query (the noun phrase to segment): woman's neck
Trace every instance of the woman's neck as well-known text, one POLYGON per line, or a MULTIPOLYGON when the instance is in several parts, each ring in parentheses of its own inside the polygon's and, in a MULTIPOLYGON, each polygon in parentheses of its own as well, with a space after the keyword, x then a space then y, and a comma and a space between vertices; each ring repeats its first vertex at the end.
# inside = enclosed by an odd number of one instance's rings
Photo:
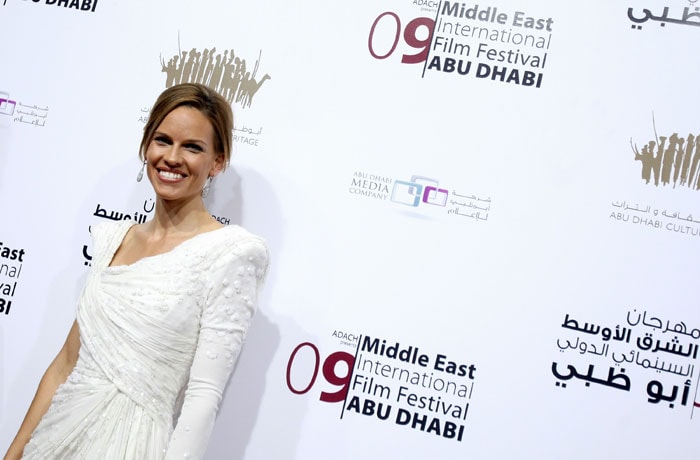
POLYGON ((183 235, 195 234, 212 229, 219 225, 214 218, 212 218, 201 199, 197 198, 186 202, 175 202, 157 199, 153 218, 149 223, 149 231, 154 234, 167 235, 183 235))

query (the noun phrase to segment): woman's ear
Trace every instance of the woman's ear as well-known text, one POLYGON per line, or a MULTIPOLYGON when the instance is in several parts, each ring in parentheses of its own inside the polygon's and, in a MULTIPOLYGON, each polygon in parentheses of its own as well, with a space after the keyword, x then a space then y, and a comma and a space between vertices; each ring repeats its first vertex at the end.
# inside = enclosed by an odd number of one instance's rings
POLYGON ((213 177, 223 171, 224 167, 225 160, 225 156, 221 153, 217 153, 215 158, 215 162, 210 171, 209 176, 213 177))

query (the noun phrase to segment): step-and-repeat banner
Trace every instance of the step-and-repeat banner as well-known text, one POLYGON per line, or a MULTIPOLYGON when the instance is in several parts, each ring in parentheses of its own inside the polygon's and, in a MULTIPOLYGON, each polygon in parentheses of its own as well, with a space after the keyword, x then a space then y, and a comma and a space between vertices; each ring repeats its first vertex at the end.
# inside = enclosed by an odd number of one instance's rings
POLYGON ((139 139, 153 101, 163 89, 179 82, 201 82, 219 90, 233 105, 235 150, 231 168, 215 182, 206 204, 220 223, 242 225, 269 241, 272 265, 256 319, 226 393, 207 459, 310 459, 535 458, 539 459, 698 458, 700 309, 697 300, 700 248, 700 68, 696 51, 700 33, 700 4, 692 0, 613 2, 387 0, 350 2, 222 1, 0 0, 0 452, 10 443, 48 363, 58 351, 73 320, 77 298, 91 262, 90 226, 106 220, 149 220, 155 201, 148 182, 137 183, 139 139))

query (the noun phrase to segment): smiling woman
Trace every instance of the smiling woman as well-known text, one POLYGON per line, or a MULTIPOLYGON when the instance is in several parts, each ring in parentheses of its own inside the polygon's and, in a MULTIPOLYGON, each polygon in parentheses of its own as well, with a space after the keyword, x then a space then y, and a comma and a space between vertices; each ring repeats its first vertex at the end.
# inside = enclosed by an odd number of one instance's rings
POLYGON ((163 119, 146 151, 147 173, 158 198, 165 200, 186 200, 194 198, 201 193, 207 180, 214 177, 224 168, 224 155, 214 151, 214 133, 211 123, 199 110, 186 106, 180 106, 172 111, 163 119))
POLYGON ((74 458, 137 459, 201 459, 204 454, 225 386, 238 355, 256 307, 257 294, 267 272, 268 254, 264 240, 235 225, 223 226, 206 209, 201 195, 207 181, 222 171, 230 158, 232 123, 231 108, 223 97, 201 85, 185 84, 167 89, 157 100, 144 132, 140 153, 156 195, 154 219, 141 224, 128 220, 112 222, 93 228, 93 263, 78 305, 77 318, 61 351, 46 371, 24 421, 5 458, 42 460, 74 458))
POLYGON ((226 165, 230 161, 231 147, 231 134, 233 130, 233 116, 230 106, 227 101, 217 93, 204 85, 196 84, 180 84, 172 87, 162 93, 156 102, 149 116, 148 121, 145 127, 140 147, 141 160, 145 160, 145 153, 148 146, 155 136, 155 132, 170 112, 179 107, 184 106, 197 109, 211 124, 214 135, 214 150, 223 154, 226 165))

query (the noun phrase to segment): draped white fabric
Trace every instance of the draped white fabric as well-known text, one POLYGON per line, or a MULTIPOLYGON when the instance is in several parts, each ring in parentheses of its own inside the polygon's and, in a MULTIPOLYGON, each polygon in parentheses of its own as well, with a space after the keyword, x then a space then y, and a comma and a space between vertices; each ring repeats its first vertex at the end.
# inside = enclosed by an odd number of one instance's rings
POLYGON ((267 251, 263 241, 235 225, 202 234, 182 243, 167 253, 144 258, 130 265, 109 267, 109 262, 133 222, 123 221, 93 228, 95 252, 92 268, 78 306, 81 347, 77 365, 65 384, 60 387, 49 409, 25 450, 25 459, 119 459, 202 458, 224 388, 241 347, 256 306, 257 291, 267 269, 267 251))

